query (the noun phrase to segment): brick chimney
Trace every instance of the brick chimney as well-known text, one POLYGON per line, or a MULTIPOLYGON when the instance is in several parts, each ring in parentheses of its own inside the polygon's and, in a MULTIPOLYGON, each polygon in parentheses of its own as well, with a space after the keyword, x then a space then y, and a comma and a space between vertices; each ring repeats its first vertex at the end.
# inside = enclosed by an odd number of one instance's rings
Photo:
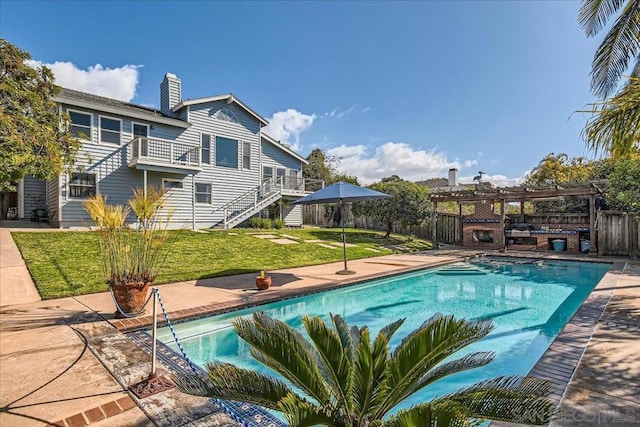
POLYGON ((160 86, 161 102, 161 111, 168 115, 173 115, 172 108, 181 101, 181 81, 175 74, 167 73, 164 78, 160 86))

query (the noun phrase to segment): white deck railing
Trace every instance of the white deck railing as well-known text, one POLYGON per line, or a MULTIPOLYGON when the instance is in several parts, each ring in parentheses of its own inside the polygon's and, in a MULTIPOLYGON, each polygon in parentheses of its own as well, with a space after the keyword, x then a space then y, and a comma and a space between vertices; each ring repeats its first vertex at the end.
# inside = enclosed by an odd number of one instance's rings
POLYGON ((128 143, 128 151, 130 163, 136 163, 140 160, 150 161, 156 163, 169 165, 186 166, 201 167, 200 147, 188 144, 156 138, 148 138, 140 137, 132 140, 128 143))

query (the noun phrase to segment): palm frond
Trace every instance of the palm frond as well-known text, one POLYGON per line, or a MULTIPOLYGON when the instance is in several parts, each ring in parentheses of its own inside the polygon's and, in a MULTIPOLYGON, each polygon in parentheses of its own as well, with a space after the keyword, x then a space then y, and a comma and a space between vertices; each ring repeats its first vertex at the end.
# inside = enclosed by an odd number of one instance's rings
POLYGON ((391 390, 385 402, 375 415, 381 417, 408 396, 430 369, 461 348, 486 336, 493 328, 491 321, 469 321, 465 319, 455 319, 452 315, 446 316, 436 314, 413 332, 409 334, 395 350, 389 362, 389 386, 391 390))
POLYGON ((291 393, 283 398, 278 405, 278 409, 285 417, 290 427, 309 427, 321 425, 330 426, 336 425, 335 421, 332 415, 325 412, 321 406, 317 406, 295 394, 291 393))
POLYGON ((431 370, 421 378, 411 390, 411 392, 415 392, 444 377, 460 372, 480 367, 490 363, 495 357, 495 352, 475 352, 458 359, 444 363, 431 370))
POLYGON ((343 406, 351 412, 353 405, 351 397, 352 377, 352 362, 348 348, 344 348, 338 331, 328 328, 321 318, 304 316, 302 321, 310 338, 315 345, 325 365, 328 376, 326 379, 333 387, 339 406, 343 406))
POLYGON ((355 356, 355 349, 357 345, 359 338, 359 330, 355 327, 351 329, 341 316, 331 314, 331 319, 334 327, 340 338, 341 343, 343 348, 347 350, 350 355, 350 359, 353 360, 355 356))
POLYGON ((407 318, 401 318, 387 325, 381 329, 380 333, 381 333, 386 337, 387 341, 390 341, 392 337, 402 325, 406 319, 407 318))
POLYGON ((592 88, 595 94, 603 98, 607 97, 614 93, 622 76, 629 68, 631 61, 637 58, 640 51, 640 0, 629 0, 611 29, 607 34, 595 53, 592 65, 592 88))
POLYGON ((583 0, 579 12, 578 20, 580 25, 585 31, 588 37, 593 37, 605 26, 610 17, 616 13, 623 4, 625 0, 583 0))
POLYGON ((597 154, 599 151, 611 153, 614 158, 625 158, 638 150, 638 144, 640 140, 640 78, 631 77, 627 84, 617 95, 602 102, 593 104, 591 112, 592 116, 582 132, 582 136, 588 148, 592 150, 597 154))
POLYGON ((207 373, 206 377, 196 374, 176 374, 171 377, 178 389, 187 394, 247 402, 252 403, 271 409, 278 410, 278 402, 286 396, 292 393, 291 389, 283 382, 268 375, 250 370, 237 368, 233 365, 225 363, 208 363, 206 367, 207 373))
POLYGON ((276 371, 319 402, 328 402, 331 398, 331 394, 324 381, 317 363, 320 357, 308 341, 298 332, 283 322, 269 317, 264 312, 255 312, 252 320, 239 318, 233 322, 239 336, 251 345, 251 353, 257 360, 276 371))
POLYGON ((352 389, 354 405, 354 411, 360 420, 367 418, 376 410, 386 397, 388 389, 386 372, 388 363, 388 357, 389 351, 388 342, 385 335, 379 332, 372 346, 371 343, 369 329, 367 327, 360 329, 360 337, 353 368, 353 385, 352 389))
POLYGON ((465 411, 458 408, 456 404, 448 407, 441 403, 435 403, 427 403, 416 405, 407 410, 402 410, 392 416, 381 425, 385 427, 436 427, 440 426, 453 427, 472 427, 480 424, 478 421, 468 418, 465 411))
POLYGON ((488 419, 500 421, 539 425, 548 423, 554 413, 554 403, 546 397, 550 391, 552 385, 549 381, 532 377, 500 377, 481 382, 453 393, 438 400, 446 405, 453 405, 465 407, 468 411, 468 416, 480 419, 488 419))

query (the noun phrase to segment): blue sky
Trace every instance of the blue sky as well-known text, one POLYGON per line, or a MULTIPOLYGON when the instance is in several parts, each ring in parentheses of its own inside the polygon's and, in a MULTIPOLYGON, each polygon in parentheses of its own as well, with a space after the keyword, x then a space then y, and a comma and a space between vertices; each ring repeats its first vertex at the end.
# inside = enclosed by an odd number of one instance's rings
POLYGON ((144 105, 159 106, 159 85, 166 71, 174 73, 182 80, 183 99, 232 92, 272 123, 266 131, 297 149, 304 157, 316 146, 340 158, 336 167, 369 183, 394 173, 412 181, 446 175, 448 168, 456 165, 469 181, 480 169, 499 184, 515 184, 549 152, 589 155, 579 134, 587 118, 575 112, 594 100, 589 89, 590 63, 600 38, 588 40, 577 24, 578 2, 563 1, 429 2, 137 2, 3 1, 0 5, 0 36, 31 53, 34 60, 52 66, 59 84, 144 105))

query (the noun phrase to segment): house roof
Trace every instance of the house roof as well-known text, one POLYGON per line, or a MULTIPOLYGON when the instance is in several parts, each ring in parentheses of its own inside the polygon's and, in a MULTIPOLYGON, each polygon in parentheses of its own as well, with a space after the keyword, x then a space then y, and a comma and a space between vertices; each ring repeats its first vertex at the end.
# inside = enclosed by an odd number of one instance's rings
POLYGON ((113 114, 117 114, 158 123, 184 128, 188 128, 191 125, 185 121, 169 116, 154 108, 146 107, 88 93, 65 88, 61 88, 61 92, 57 96, 53 97, 53 101, 67 105, 92 109, 113 114))
POLYGON ((416 184, 430 188, 430 189, 438 187, 446 187, 448 184, 448 179, 444 178, 432 178, 421 181, 417 181, 416 184))
POLYGON ((241 101, 231 93, 221 95, 184 100, 179 103, 174 107, 173 106, 173 111, 177 111, 186 106, 210 102, 221 101, 226 101, 228 104, 235 103, 239 106, 249 114, 255 118, 264 126, 269 125, 268 121, 261 116, 241 101))
POLYGON ((262 132, 261 135, 262 139, 270 143, 294 157, 298 159, 305 164, 308 164, 308 161, 303 157, 279 141, 268 135, 262 132))

